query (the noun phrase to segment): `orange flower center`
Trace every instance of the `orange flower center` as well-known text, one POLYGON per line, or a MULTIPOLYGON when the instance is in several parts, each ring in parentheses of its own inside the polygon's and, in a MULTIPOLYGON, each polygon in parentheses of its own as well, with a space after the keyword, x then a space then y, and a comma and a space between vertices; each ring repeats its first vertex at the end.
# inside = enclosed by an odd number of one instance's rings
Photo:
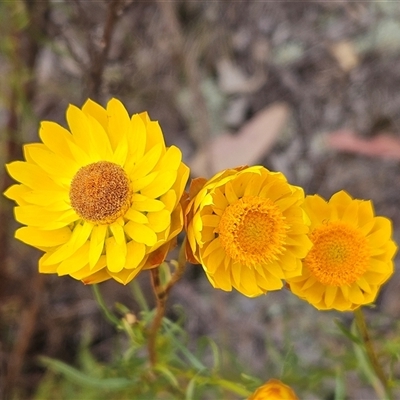
POLYGON ((319 282, 325 285, 340 286, 345 285, 349 285, 356 281, 365 273, 368 268, 370 255, 367 240, 361 233, 351 226, 343 222, 338 221, 322 225, 313 230, 310 235, 313 246, 305 259, 306 266, 319 282))
POLYGON ((234 203, 228 206, 222 216, 218 226, 218 231, 221 244, 225 251, 233 260, 241 263, 249 267, 258 264, 264 264, 269 263, 277 259, 280 254, 284 251, 285 241, 288 227, 280 209, 269 199, 252 196, 247 196, 238 200, 234 203))
POLYGON ((132 193, 129 179, 122 167, 114 163, 106 161, 100 161, 80 168, 72 180, 69 195, 72 207, 82 219, 98 224, 110 224, 126 213, 131 204, 131 197, 132 193))

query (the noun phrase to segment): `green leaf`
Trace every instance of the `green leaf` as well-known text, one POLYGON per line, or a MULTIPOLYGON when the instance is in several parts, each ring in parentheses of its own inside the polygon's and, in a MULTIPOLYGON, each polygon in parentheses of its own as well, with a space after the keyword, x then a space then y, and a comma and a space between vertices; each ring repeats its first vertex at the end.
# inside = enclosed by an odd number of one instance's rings
POLYGON ((155 370, 156 370, 162 374, 171 384, 173 386, 179 389, 179 383, 177 379, 171 371, 166 367, 162 365, 158 364, 157 366, 156 364, 155 370))
POLYGON ((339 367, 338 369, 337 367, 335 383, 335 395, 334 400, 344 400, 346 399, 345 388, 345 383, 343 374, 339 367))
POLYGON ((56 360, 46 357, 40 357, 40 362, 51 370, 61 374, 71 381, 78 385, 86 387, 91 388, 101 389, 111 391, 115 391, 122 390, 133 386, 137 383, 132 381, 125 378, 103 378, 105 379, 91 377, 72 367, 58 360, 56 360))
POLYGON ((362 344, 362 341, 347 328, 340 320, 336 319, 334 321, 335 323, 342 333, 354 343, 360 345, 362 344))
POLYGON ((194 399, 194 395, 195 387, 196 383, 194 378, 192 378, 189 382, 187 387, 186 389, 185 400, 192 400, 194 399))

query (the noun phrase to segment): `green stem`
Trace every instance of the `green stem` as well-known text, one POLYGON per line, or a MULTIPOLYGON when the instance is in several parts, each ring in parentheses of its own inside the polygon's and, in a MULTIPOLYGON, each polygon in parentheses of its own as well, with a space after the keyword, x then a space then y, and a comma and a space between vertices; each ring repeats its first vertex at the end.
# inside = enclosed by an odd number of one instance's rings
POLYGON ((93 292, 96 300, 105 317, 110 323, 116 327, 119 327, 121 324, 120 320, 109 310, 102 296, 99 288, 97 284, 93 284, 92 287, 93 292))
POLYGON ((146 312, 150 311, 149 310, 149 307, 141 289, 136 279, 135 279, 131 282, 131 286, 134 297, 137 302, 142 310, 146 312))
POLYGON ((156 340, 157 334, 161 326, 164 315, 165 315, 166 305, 169 293, 172 288, 182 276, 184 272, 186 264, 185 250, 186 238, 185 238, 181 246, 178 259, 178 265, 169 282, 164 288, 160 281, 160 272, 159 267, 150 270, 153 289, 157 302, 156 313, 151 327, 149 332, 148 345, 148 350, 150 363, 153 367, 157 364, 156 345, 156 340))
POLYGON ((248 397, 251 393, 251 392, 239 384, 234 382, 219 378, 215 378, 205 377, 196 372, 192 372, 190 369, 186 371, 175 368, 171 366, 168 366, 172 373, 173 371, 175 376, 184 376, 188 379, 192 379, 196 381, 199 385, 207 385, 217 386, 236 394, 240 396, 248 397))
POLYGON ((392 399, 391 392, 389 386, 388 381, 380 363, 379 362, 369 334, 364 314, 363 313, 361 307, 360 307, 354 311, 356 324, 364 343, 367 356, 371 365, 383 388, 383 390, 386 395, 388 399, 392 399))

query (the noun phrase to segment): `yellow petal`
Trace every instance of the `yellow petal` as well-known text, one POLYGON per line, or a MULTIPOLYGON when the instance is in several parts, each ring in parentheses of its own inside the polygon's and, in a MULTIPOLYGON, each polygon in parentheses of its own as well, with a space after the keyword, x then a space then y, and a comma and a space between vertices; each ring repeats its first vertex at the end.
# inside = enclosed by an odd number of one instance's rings
POLYGON ((45 146, 40 144, 35 144, 31 145, 26 145, 25 148, 26 150, 37 165, 38 165, 46 172, 51 175, 56 176, 57 181, 68 185, 80 167, 76 162, 60 155, 56 155, 48 150, 47 151, 45 146))
POLYGON ((214 228, 217 227, 221 219, 220 216, 216 215, 204 215, 202 218, 204 227, 205 226, 214 227, 214 228))
POLYGON ((56 273, 59 265, 57 262, 57 264, 53 264, 47 265, 45 262, 48 258, 50 255, 50 253, 45 253, 39 260, 38 264, 39 268, 39 273, 49 274, 54 273, 56 273))
MULTIPOLYGON (((161 143, 163 147, 164 150, 165 148, 165 144, 163 134, 158 122, 156 121, 151 121, 147 120, 149 121, 145 124, 146 126, 147 134, 146 147, 146 151, 155 146, 156 144, 161 143)), ((147 113, 143 113, 139 115, 142 117, 145 115, 148 119, 148 117, 147 113)))
POLYGON ((228 206, 228 202, 226 198, 222 193, 220 189, 213 191, 212 197, 213 199, 213 204, 214 204, 216 208, 223 210, 228 206))
MULTIPOLYGON (((261 295, 264 291, 258 286, 255 271, 253 268, 242 268, 241 270, 240 285, 236 287, 241 293, 249 297, 255 297, 261 295)), ((284 285, 280 282, 279 289, 284 285)))
POLYGON ((119 272, 113 272, 109 271, 110 276, 115 280, 120 283, 125 285, 128 283, 137 276, 142 269, 140 268, 136 268, 132 270, 124 269, 119 272))
MULTIPOLYGON (((50 264, 58 263, 72 256, 79 248, 83 246, 89 237, 93 227, 93 225, 85 222, 83 225, 79 224, 75 227, 69 240, 52 253, 46 261, 50 264)), ((89 262, 89 246, 88 249, 88 257, 87 262, 89 262)))
POLYGON ((93 150, 91 146, 90 133, 91 127, 89 123, 86 115, 77 107, 71 104, 67 107, 66 117, 72 136, 73 140, 77 146, 83 150, 87 154, 93 154, 92 152, 93 150))
POLYGON ((359 204, 358 214, 359 220, 359 226, 362 226, 369 222, 374 216, 374 212, 372 203, 369 199, 368 201, 360 201, 359 204))
POLYGON ((358 226, 358 216, 359 202, 355 201, 352 201, 345 209, 343 215, 342 220, 354 226, 358 226))
POLYGON ((105 244, 105 239, 107 231, 107 225, 97 225, 93 227, 93 229, 90 238, 89 261, 89 268, 93 269, 98 262, 103 251, 105 244))
POLYGON ((111 224, 110 223, 109 227, 118 245, 122 245, 122 242, 125 242, 125 235, 124 230, 122 226, 116 222, 111 224))
POLYGON ((134 189, 136 192, 140 191, 145 187, 149 186, 156 179, 159 174, 158 172, 152 172, 144 177, 137 179, 136 179, 134 175, 130 174, 129 176, 132 181, 132 185, 134 189))
POLYGON ((117 148, 116 148, 114 153, 112 156, 111 161, 117 164, 118 165, 125 166, 125 164, 127 159, 129 148, 128 150, 128 145, 126 137, 123 137, 118 144, 117 148))
POLYGON ((51 247, 61 245, 67 242, 70 238, 72 234, 71 230, 67 227, 61 228, 56 230, 46 231, 41 230, 33 227, 23 227, 16 230, 15 237, 23 242, 36 247, 51 247))
POLYGON ((324 298, 326 307, 329 308, 332 306, 335 300, 338 289, 338 287, 332 286, 327 286, 325 292, 324 298))
POLYGON ((371 233, 367 237, 368 244, 369 242, 372 247, 379 247, 383 245, 390 240, 392 233, 392 227, 391 222, 389 219, 382 217, 375 217, 375 225, 371 233))
POLYGON ((102 269, 105 269, 106 265, 106 256, 102 255, 92 269, 91 267, 90 269, 89 265, 85 265, 83 268, 76 272, 69 274, 74 278, 80 280, 81 280, 90 276, 92 276, 102 269))
POLYGON ((29 193, 33 193, 33 190, 22 184, 15 184, 11 186, 3 193, 5 197, 15 201, 19 205, 27 205, 27 203, 25 199, 24 201, 24 196, 25 196, 29 193))
POLYGON ((107 113, 105 109, 97 103, 93 101, 89 98, 85 103, 82 108, 82 110, 88 117, 91 116, 97 120, 102 126, 105 131, 107 130, 108 126, 108 122, 107 113))
POLYGON ((357 281, 356 283, 364 292, 371 293, 372 290, 370 285, 364 277, 360 277, 357 281))
POLYGON ((91 137, 91 148, 94 149, 94 153, 99 155, 102 161, 112 161, 113 157, 113 154, 110 141, 106 132, 103 126, 93 117, 89 115, 88 120, 91 127, 90 131, 88 133, 91 137))
POLYGON ((143 213, 136 210, 131 207, 126 213, 124 216, 124 218, 128 219, 137 223, 144 224, 148 223, 148 219, 143 213))
POLYGON ((164 205, 166 210, 168 210, 171 214, 174 209, 176 205, 178 200, 176 192, 173 190, 169 190, 168 192, 161 196, 160 200, 164 205))
POLYGON ((87 285, 90 284, 95 284, 103 282, 112 278, 112 277, 108 272, 106 268, 103 268, 103 269, 83 279, 82 280, 83 283, 87 285))
POLYGON ((212 285, 217 288, 221 289, 225 291, 231 291, 232 287, 231 280, 229 276, 223 268, 218 268, 212 275, 207 273, 207 270, 206 273, 207 277, 212 285))
POLYGON ((321 285, 318 281, 314 285, 309 288, 305 294, 307 299, 310 303, 315 305, 321 301, 323 295, 325 290, 325 286, 321 285))
POLYGON ((351 285, 349 293, 349 299, 352 303, 359 304, 363 304, 364 302, 364 296, 358 285, 355 283, 351 285))
POLYGON ((144 260, 146 248, 144 244, 135 242, 136 241, 131 241, 127 243, 127 245, 126 268, 131 269, 137 268, 140 263, 144 260))
POLYGON ((155 212, 163 210, 165 206, 161 201, 152 199, 148 198, 150 199, 148 199, 144 201, 137 201, 133 200, 132 209, 137 210, 135 211, 150 212, 155 212))
MULTIPOLYGON (((263 188, 265 193, 267 189, 267 185, 264 185, 266 176, 261 176, 258 174, 250 173, 246 173, 248 174, 242 174, 243 178, 247 180, 244 183, 244 189, 243 196, 258 196, 263 188)), ((239 196, 238 190, 237 189, 236 192, 239 196)), ((235 182, 235 187, 236 185, 236 180, 235 182)))
MULTIPOLYGON (((15 216, 16 220, 21 223, 27 225, 44 228, 44 226, 53 222, 57 221, 65 214, 61 211, 48 211, 46 208, 34 205, 27 205, 25 206, 18 206, 14 208, 15 216)), ((60 227, 65 226, 61 223, 60 227)))
POLYGON ((157 198, 164 194, 171 188, 175 181, 177 177, 177 171, 163 171, 158 173, 154 180, 147 186, 142 188, 141 191, 142 194, 151 198, 157 198))
POLYGON ((142 158, 145 152, 146 144, 146 129, 145 125, 143 121, 138 114, 134 114, 131 119, 131 125, 133 133, 130 143, 132 143, 133 155, 136 159, 142 158))
POLYGON ((65 156, 71 158, 72 155, 69 149, 69 145, 72 141, 72 136, 69 131, 64 128, 58 124, 53 122, 47 121, 43 121, 40 126, 39 135, 42 141, 53 153, 65 156))
POLYGON ((373 257, 371 257, 370 260, 368 271, 384 274, 388 272, 390 269, 390 265, 389 267, 388 263, 381 261, 373 257))
POLYGON ((122 142, 127 146, 127 137, 132 130, 129 116, 127 111, 121 102, 114 98, 109 101, 107 105, 108 127, 108 133, 111 144, 114 151, 118 148, 119 144, 122 142))
POLYGON ((227 184, 225 186, 225 196, 229 204, 231 204, 235 203, 238 199, 238 198, 233 188, 232 182, 227 182, 227 184))
POLYGON ((134 240, 140 243, 146 244, 148 246, 152 246, 156 243, 157 239, 155 232, 148 227, 144 225, 136 223, 130 220, 124 227, 125 232, 134 240))
POLYGON ((67 190, 52 191, 48 190, 29 190, 21 196, 25 201, 31 204, 45 207, 50 206, 55 203, 62 203, 66 205, 60 209, 71 208, 70 203, 68 192, 67 190))
POLYGON ((127 250, 125 241, 119 244, 114 237, 111 237, 106 240, 106 249, 107 269, 111 272, 120 272, 124 267, 126 262, 126 258, 127 250))
POLYGON ((56 190, 60 188, 39 166, 25 162, 20 161, 16 161, 6 165, 7 170, 11 177, 17 181, 22 183, 30 188, 40 190, 56 190))
MULTIPOLYGON (((287 196, 289 196, 292 194, 291 187, 285 182, 275 181, 269 188, 267 197, 271 199, 272 201, 276 201, 287 196)), ((260 195, 262 198, 261 194, 264 190, 264 188, 260 191, 260 195)))
MULTIPOLYGON (((87 241, 68 258, 62 261, 57 269, 57 275, 61 276, 76 272, 82 268, 89 263, 89 247, 90 245, 88 241, 87 241)), ((49 263, 50 256, 47 261, 49 263)))
POLYGON ((165 170, 178 170, 181 162, 182 160, 182 154, 180 150, 180 149, 175 146, 172 146, 167 149, 165 154, 162 157, 156 167, 156 170, 160 171, 165 170))
POLYGON ((309 216, 312 222, 312 226, 318 225, 324 222, 329 220, 330 214, 330 209, 328 204, 323 198, 318 195, 310 195, 305 198, 304 207, 305 211, 309 216))
POLYGON ((149 221, 148 225, 155 233, 161 232, 167 229, 171 222, 171 217, 170 213, 166 210, 165 209, 160 211, 154 212, 150 212, 146 215, 149 221))
POLYGON ((348 193, 343 190, 341 190, 333 195, 329 201, 329 205, 331 206, 331 210, 334 210, 337 214, 339 219, 341 219, 346 208, 350 205, 353 200, 348 193))
POLYGON ((161 144, 157 144, 157 145, 153 147, 150 151, 143 156, 140 161, 136 164, 131 173, 136 179, 140 179, 148 174, 153 170, 160 158, 162 150, 161 144))

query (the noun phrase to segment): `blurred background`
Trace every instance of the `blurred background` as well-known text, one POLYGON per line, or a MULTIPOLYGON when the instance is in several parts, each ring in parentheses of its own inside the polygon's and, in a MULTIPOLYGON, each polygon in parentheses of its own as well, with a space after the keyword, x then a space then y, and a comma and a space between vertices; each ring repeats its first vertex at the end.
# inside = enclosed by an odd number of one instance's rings
MULTIPOLYGON (((328 197, 343 188, 356 198, 373 199, 377 213, 392 218, 397 242, 400 238, 400 8, 399 2, 305 1, 299 2, 242 0, 234 1, 17 0, 0 2, 0 164, 23 158, 21 144, 38 141, 38 128, 40 120, 53 120, 65 126, 65 111, 69 103, 81 106, 89 96, 103 105, 113 96, 122 100, 130 114, 147 110, 151 118, 160 122, 168 144, 180 146, 193 177, 212 175, 223 168, 246 164, 264 164, 268 169, 283 171, 291 183, 303 186, 307 193, 328 197)), ((307 399, 332 399, 336 370, 342 370, 349 399, 375 398, 368 386, 355 372, 351 348, 334 324, 334 318, 348 325, 352 315, 331 312, 321 313, 283 291, 253 299, 213 290, 198 266, 189 266, 183 280, 174 288, 169 305, 182 304, 186 316, 185 325, 192 339, 207 334, 223 348, 226 372, 234 368, 266 380, 280 375, 282 365, 289 357, 294 366, 290 384, 307 399)), ((14 240, 13 234, 17 226, 12 215, 12 202, 0 197, 0 398, 11 399, 39 398, 37 394, 48 376, 37 358, 43 354, 75 365, 83 339, 98 360, 106 362, 115 356, 113 345, 116 333, 100 314, 90 288, 69 278, 39 275, 37 269, 38 251, 14 240)), ((400 281, 398 272, 383 289, 374 308, 366 312, 382 351, 387 338, 399 351, 400 281)), ((130 288, 106 281, 101 287, 108 304, 123 303, 133 311, 138 310, 130 288)), ((148 273, 142 273, 138 280, 152 302, 148 273)), ((3 167, 0 171, 2 192, 12 183, 3 167)), ((394 372, 399 376, 399 365, 393 364, 394 372)))

